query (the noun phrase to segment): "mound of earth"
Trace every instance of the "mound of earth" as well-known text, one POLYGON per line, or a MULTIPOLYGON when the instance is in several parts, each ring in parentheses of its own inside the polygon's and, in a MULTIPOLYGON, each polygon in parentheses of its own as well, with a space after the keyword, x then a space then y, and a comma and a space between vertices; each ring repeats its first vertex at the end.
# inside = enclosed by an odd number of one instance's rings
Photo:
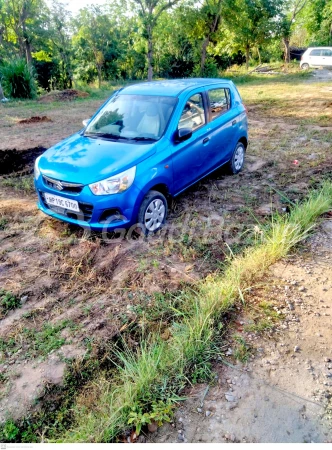
POLYGON ((45 103, 57 101, 70 101, 74 100, 78 98, 83 98, 88 97, 89 94, 85 92, 73 89, 65 89, 67 90, 59 91, 53 91, 47 94, 40 97, 38 101, 45 103))
POLYGON ((52 122, 52 120, 46 116, 32 116, 32 117, 27 119, 23 119, 18 122, 20 124, 28 124, 44 122, 52 122))
POLYGON ((29 167, 33 167, 33 164, 36 158, 44 152, 45 148, 40 146, 31 149, 19 151, 15 149, 6 150, 0 151, 0 176, 10 174, 14 172, 20 171, 29 167))

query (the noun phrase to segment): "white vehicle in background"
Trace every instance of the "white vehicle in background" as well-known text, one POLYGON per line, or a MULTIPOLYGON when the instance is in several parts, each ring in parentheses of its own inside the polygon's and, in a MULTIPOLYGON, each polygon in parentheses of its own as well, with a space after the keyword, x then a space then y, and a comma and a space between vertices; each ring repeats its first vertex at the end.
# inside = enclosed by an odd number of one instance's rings
POLYGON ((318 67, 328 67, 332 68, 332 47, 309 47, 304 53, 301 58, 300 67, 305 70, 311 67, 317 68, 318 67))

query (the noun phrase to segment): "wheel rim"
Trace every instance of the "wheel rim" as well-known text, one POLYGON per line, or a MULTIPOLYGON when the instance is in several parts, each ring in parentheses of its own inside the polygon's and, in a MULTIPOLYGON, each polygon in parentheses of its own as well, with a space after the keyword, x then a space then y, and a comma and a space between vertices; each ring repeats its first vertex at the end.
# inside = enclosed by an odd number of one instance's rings
POLYGON ((234 166, 236 170, 240 170, 242 168, 244 160, 244 150, 242 146, 239 146, 236 150, 234 156, 234 166))
POLYGON ((164 204, 161 199, 154 199, 148 206, 145 213, 144 218, 144 225, 148 231, 154 231, 158 230, 161 226, 165 218, 166 209, 164 204))

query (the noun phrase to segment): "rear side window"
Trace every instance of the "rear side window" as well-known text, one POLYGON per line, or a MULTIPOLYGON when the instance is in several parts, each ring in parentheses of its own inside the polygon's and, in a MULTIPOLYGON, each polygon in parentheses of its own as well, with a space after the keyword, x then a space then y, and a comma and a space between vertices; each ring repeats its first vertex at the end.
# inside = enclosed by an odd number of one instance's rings
POLYGON ((230 90, 226 88, 219 88, 215 89, 208 90, 208 93, 210 104, 211 119, 213 120, 217 118, 228 110, 230 109, 231 103, 230 94, 230 90))
POLYGON ((322 49, 322 56, 327 57, 332 57, 332 51, 328 49, 324 49, 323 51, 322 49))
POLYGON ((314 49, 316 50, 312 50, 310 54, 310 56, 321 56, 321 50, 319 49, 314 49))
POLYGON ((185 128, 190 128, 193 132, 200 127, 205 124, 205 115, 202 94, 195 94, 188 99, 182 112, 178 126, 178 129, 185 128))

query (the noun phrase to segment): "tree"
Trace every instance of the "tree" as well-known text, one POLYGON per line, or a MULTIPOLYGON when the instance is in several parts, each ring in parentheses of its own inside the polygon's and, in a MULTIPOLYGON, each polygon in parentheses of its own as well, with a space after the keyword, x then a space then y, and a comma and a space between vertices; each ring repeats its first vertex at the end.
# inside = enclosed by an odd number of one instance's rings
POLYGON ((281 32, 282 40, 284 47, 284 57, 285 63, 290 63, 290 41, 293 30, 294 24, 296 19, 299 15, 306 5, 308 0, 286 0, 285 7, 286 9, 281 16, 281 32))
POLYGON ((155 28, 162 13, 177 4, 181 0, 131 0, 131 4, 135 7, 134 8, 137 12, 142 22, 144 35, 147 41, 147 50, 148 72, 148 80, 151 81, 153 77, 153 33, 155 28))
POLYGON ((52 57, 58 57, 58 64, 60 68, 61 85, 63 89, 70 88, 72 87, 73 70, 72 69, 72 48, 70 26, 71 13, 66 8, 65 4, 57 0, 53 0, 49 15, 49 22, 50 26, 49 30, 49 34, 52 45, 52 57))
POLYGON ((229 42, 227 45, 234 51, 240 51, 245 54, 247 71, 249 66, 250 51, 254 48, 259 51, 261 44, 272 38, 277 28, 277 18, 280 12, 282 0, 224 0, 224 4, 223 13, 226 23, 225 27, 228 32, 226 38, 229 42))
POLYGON ((301 14, 302 23, 309 35, 310 40, 308 43, 312 45, 332 45, 332 0, 312 0, 307 2, 301 14))
POLYGON ((76 53, 78 58, 84 61, 93 61, 97 72, 99 89, 101 86, 102 76, 102 72, 106 58, 106 55, 109 51, 111 46, 116 44, 112 34, 113 24, 110 18, 101 7, 91 5, 91 6, 80 10, 78 17, 74 20, 76 31, 73 41, 76 48, 76 53))
POLYGON ((32 61, 32 48, 33 38, 36 33, 38 34, 38 28, 41 28, 39 19, 41 16, 42 12, 46 7, 42 0, 7 0, 4 4, 4 10, 9 19, 8 28, 9 26, 14 33, 19 47, 20 56, 26 58, 27 63, 31 65, 32 61))
POLYGON ((217 32, 221 19, 222 10, 222 6, 223 0, 205 0, 205 1, 200 11, 201 18, 204 22, 204 35, 201 52, 201 59, 200 68, 201 76, 203 76, 205 68, 206 58, 207 49, 213 35, 217 32))

